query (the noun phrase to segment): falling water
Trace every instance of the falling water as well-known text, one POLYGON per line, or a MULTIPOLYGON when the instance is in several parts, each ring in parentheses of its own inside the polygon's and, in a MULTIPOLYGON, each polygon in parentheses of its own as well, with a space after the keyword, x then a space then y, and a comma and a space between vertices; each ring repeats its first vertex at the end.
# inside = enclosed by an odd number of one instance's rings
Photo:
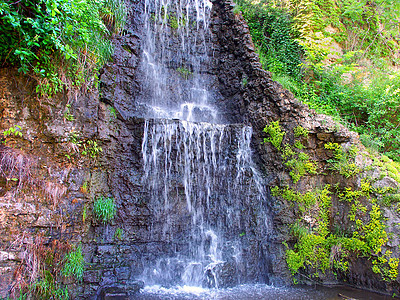
POLYGON ((216 93, 213 89, 213 80, 209 70, 212 58, 209 46, 211 37, 209 26, 211 3, 207 0, 145 0, 146 37, 144 41, 141 68, 144 77, 141 92, 136 100, 143 106, 142 116, 146 118, 142 146, 145 192, 148 196, 153 216, 150 241, 162 241, 164 254, 146 261, 142 277, 147 285, 212 287, 231 286, 247 282, 266 281, 266 241, 271 231, 271 219, 262 179, 252 161, 251 144, 252 128, 242 124, 230 124, 222 119, 216 105, 216 93))
POLYGON ((168 284, 172 281, 187 285, 219 287, 220 272, 225 268, 235 268, 235 273, 225 274, 238 283, 246 280, 247 276, 241 252, 246 231, 254 229, 248 228, 248 218, 256 218, 255 223, 266 238, 270 232, 270 220, 261 180, 252 162, 250 144, 252 131, 251 127, 235 124, 228 125, 190 122, 182 120, 146 120, 142 151, 145 174, 144 179, 147 185, 156 219, 156 224, 162 224, 162 239, 167 239, 172 243, 181 241, 183 235, 187 244, 186 252, 176 251, 173 257, 162 258, 159 262, 158 270, 148 270, 147 279, 154 283, 168 284), (249 211, 250 206, 256 213, 249 211), (180 226, 179 231, 175 226, 180 226))
POLYGON ((217 111, 210 105, 213 101, 210 77, 207 73, 210 65, 210 52, 206 45, 210 43, 209 20, 211 4, 208 0, 145 0, 145 35, 141 68, 144 75, 142 83, 142 91, 137 100, 144 108, 145 117, 166 118, 171 119, 175 118, 193 121, 202 121, 213 122, 217 121, 217 111))

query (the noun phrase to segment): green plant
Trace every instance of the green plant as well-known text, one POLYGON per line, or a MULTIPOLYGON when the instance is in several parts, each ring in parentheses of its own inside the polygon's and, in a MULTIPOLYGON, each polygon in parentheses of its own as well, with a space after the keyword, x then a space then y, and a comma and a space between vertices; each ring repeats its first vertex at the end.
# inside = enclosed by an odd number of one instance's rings
POLYGON ((68 121, 74 121, 75 119, 74 117, 70 112, 71 105, 69 104, 66 105, 66 110, 64 114, 64 119, 68 121))
POLYGON ((241 13, 241 9, 240 6, 236 5, 235 5, 233 9, 234 16, 235 15, 237 15, 241 13))
POLYGON ((82 250, 81 246, 78 246, 74 251, 70 251, 70 252, 66 254, 65 259, 64 267, 62 271, 63 275, 67 277, 72 276, 79 281, 82 281, 85 265, 84 256, 83 258, 82 250))
POLYGON ((96 141, 92 140, 88 140, 85 144, 81 145, 83 146, 83 151, 82 149, 81 154, 85 156, 88 155, 92 158, 95 158, 99 156, 99 155, 103 150, 98 144, 96 141))
POLYGON ((311 191, 304 194, 294 191, 288 187, 284 188, 275 187, 271 189, 272 195, 297 204, 300 212, 299 218, 291 225, 291 232, 297 241, 292 249, 286 242, 286 263, 294 276, 301 268, 307 268, 313 272, 313 276, 318 277, 320 272, 324 273, 328 270, 346 272, 349 265, 348 259, 350 254, 357 256, 362 256, 370 258, 373 264, 372 271, 382 276, 385 281, 397 280, 399 259, 392 256, 392 252, 387 249, 384 253, 382 247, 387 244, 388 239, 379 206, 374 204, 368 213, 369 217, 365 223, 361 218, 367 211, 366 207, 360 206, 359 197, 369 197, 370 183, 365 180, 359 191, 346 190, 346 194, 356 192, 357 196, 346 196, 347 201, 357 204, 363 212, 350 211, 348 215, 355 214, 350 218, 354 223, 354 229, 345 235, 341 234, 337 229, 330 229, 331 211, 331 195, 330 186, 326 186, 321 190, 311 191))
POLYGON ((176 70, 185 80, 189 79, 189 78, 192 74, 192 73, 188 68, 182 67, 177 68, 176 70))
POLYGON ((263 67, 272 72, 272 78, 288 89, 301 101, 318 112, 330 115, 360 134, 364 145, 369 146, 385 154, 394 160, 400 161, 400 95, 400 73, 390 66, 398 64, 399 60, 396 55, 400 50, 400 46, 395 37, 398 31, 398 23, 394 22, 400 15, 400 3, 386 0, 375 2, 349 0, 327 1, 311 0, 285 1, 258 3, 248 0, 239 0, 235 10, 242 9, 242 14, 249 24, 249 28, 263 67))
POLYGON ((338 171, 342 175, 348 178, 360 173, 361 169, 356 166, 355 162, 355 158, 359 150, 355 146, 349 147, 348 151, 344 151, 344 150, 340 144, 330 142, 324 145, 325 149, 332 150, 334 158, 332 159, 328 159, 327 161, 329 164, 329 168, 334 171, 338 171))
POLYGON ((300 150, 304 149, 306 147, 298 140, 296 140, 294 144, 294 147, 300 150))
POLYGON ((117 112, 115 108, 111 106, 109 106, 108 109, 109 109, 110 119, 113 120, 117 119, 117 115, 116 111, 117 112))
POLYGON ((88 181, 84 181, 84 182, 80 188, 80 191, 83 193, 87 193, 88 191, 88 181))
POLYGON ((82 211, 82 223, 86 223, 85 222, 87 218, 87 205, 85 204, 82 211))
POLYGON ((245 75, 242 79, 241 85, 243 86, 241 87, 246 87, 248 83, 248 79, 245 75))
MULTIPOLYGON (((27 294, 31 293, 35 295, 37 299, 49 299, 62 300, 66 300, 70 299, 67 287, 63 288, 57 283, 50 272, 45 272, 45 277, 35 282, 29 289, 32 290, 27 294)), ((25 293, 23 300, 27 296, 25 293)))
POLYGON ((302 72, 302 63, 301 58, 302 48, 295 39, 297 34, 291 27, 293 21, 290 16, 289 12, 271 5, 255 4, 254 2, 243 0, 239 0, 233 11, 237 13, 240 9, 249 26, 253 41, 257 48, 260 59, 263 67, 276 74, 290 74, 293 78, 300 79, 302 72))
POLYGON ((269 134, 270 137, 266 138, 264 138, 264 143, 266 143, 270 142, 273 146, 279 150, 281 150, 281 146, 283 138, 284 137, 286 133, 282 130, 279 124, 279 120, 275 121, 270 122, 270 124, 265 127, 263 131, 268 134, 269 134))
POLYGON ((100 8, 100 16, 105 24, 109 27, 111 27, 113 32, 120 34, 122 31, 126 23, 127 14, 127 10, 126 5, 123 0, 103 0, 103 4, 100 8))
POLYGON ((2 34, 0 38, 0 61, 4 64, 18 66, 20 71, 25 73, 33 71, 38 83, 36 92, 50 97, 64 88, 72 88, 76 86, 80 86, 90 78, 96 79, 97 70, 111 57, 113 49, 110 39, 112 32, 121 32, 126 18, 126 9, 122 2, 117 0, 102 0, 96 1, 88 0, 76 1, 54 0, 44 0, 34 1, 29 0, 13 2, 1 1, 0 6, 0 30, 2 34))
POLYGON ((54 239, 48 244, 44 243, 46 239, 40 233, 35 236, 34 241, 26 245, 25 254, 21 263, 15 272, 17 280, 13 285, 11 291, 11 295, 19 295, 18 299, 45 299, 68 300, 69 296, 67 287, 61 283, 62 270, 65 262, 64 255, 69 250, 69 245, 62 241, 54 239))
POLYGON ((302 127, 302 126, 298 126, 294 128, 294 136, 297 137, 303 136, 303 137, 307 138, 309 133, 308 129, 302 127))
POLYGON ((114 234, 114 238, 119 240, 120 241, 122 240, 123 236, 123 229, 119 228, 117 228, 114 234))
POLYGON ((15 125, 11 127, 4 131, 3 132, 4 139, 5 138, 9 136, 21 137, 23 136, 21 130, 21 126, 17 125, 15 125))
POLYGON ((171 28, 175 29, 175 30, 179 28, 184 27, 186 26, 187 20, 185 16, 186 15, 179 16, 181 17, 175 17, 174 15, 170 15, 172 16, 169 16, 169 23, 171 27, 171 28))
POLYGON ((79 148, 82 144, 82 143, 81 139, 80 134, 79 132, 73 130, 73 131, 70 132, 68 136, 68 141, 69 141, 73 144, 78 146, 79 148))
POLYGON ((116 207, 113 198, 100 196, 94 202, 93 208, 95 216, 103 223, 111 222, 114 218, 116 213, 116 207))

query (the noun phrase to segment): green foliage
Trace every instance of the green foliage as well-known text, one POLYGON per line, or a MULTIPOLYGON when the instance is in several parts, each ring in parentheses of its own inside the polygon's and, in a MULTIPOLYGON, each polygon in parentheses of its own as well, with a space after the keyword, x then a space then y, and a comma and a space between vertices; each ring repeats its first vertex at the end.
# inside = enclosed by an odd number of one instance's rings
POLYGON ((3 137, 5 138, 9 136, 20 137, 22 137, 21 126, 17 125, 13 125, 15 126, 12 126, 6 130, 3 131, 3 137))
POLYGON ((304 194, 292 191, 289 187, 280 190, 280 197, 289 201, 295 201, 298 205, 302 218, 293 223, 291 230, 293 236, 298 240, 293 249, 287 249, 286 253, 287 263, 289 268, 293 274, 297 273, 300 268, 307 266, 313 270, 314 276, 319 277, 318 271, 323 273, 330 268, 330 239, 325 238, 330 234, 328 229, 329 221, 329 211, 331 204, 330 192, 329 190, 330 186, 326 185, 323 190, 310 191, 304 194), (312 211, 318 206, 318 213, 312 215, 312 211), (304 225, 308 223, 308 228, 304 225))
POLYGON ((283 188, 275 187, 271 189, 272 195, 296 204, 300 212, 298 219, 294 221, 291 227, 291 234, 297 240, 292 248, 286 244, 286 260, 289 268, 293 275, 297 273, 303 268, 307 268, 313 277, 318 277, 328 270, 345 272, 348 270, 350 253, 353 256, 362 256, 371 259, 373 264, 372 271, 381 276, 383 280, 388 281, 396 280, 398 273, 399 258, 392 257, 392 252, 387 250, 383 253, 382 247, 388 243, 388 237, 379 206, 374 203, 368 213, 368 218, 364 220, 368 208, 360 204, 359 198, 363 197, 369 199, 372 188, 369 181, 364 180, 359 190, 347 189, 338 197, 355 205, 355 209, 349 212, 349 217, 354 223, 352 230, 346 236, 330 227, 332 217, 330 208, 332 204, 330 186, 326 185, 322 190, 317 190, 301 193, 294 191, 288 187, 283 188))
MULTIPOLYGON (((54 278, 49 271, 45 271, 45 274, 43 278, 38 280, 29 288, 30 290, 27 294, 34 294, 37 300, 38 299, 66 300, 70 299, 67 287, 63 288, 60 285, 54 278)), ((27 297, 26 293, 23 297, 27 297)))
MULTIPOLYGON (((298 140, 295 142, 294 149, 288 144, 285 144, 282 148, 282 142, 284 135, 285 137, 286 132, 282 130, 279 124, 279 121, 275 121, 266 126, 263 131, 269 134, 270 137, 264 139, 264 143, 271 142, 271 144, 281 152, 281 157, 285 160, 284 165, 291 170, 289 173, 294 183, 298 182, 303 175, 309 174, 313 175, 317 174, 317 166, 310 158, 306 153, 299 151, 306 147, 298 140)), ((295 136, 301 136, 308 137, 308 130, 299 126, 294 129, 295 136)))
POLYGON ((123 236, 123 229, 119 228, 117 228, 114 234, 114 239, 116 239, 120 241, 122 240, 123 236))
MULTIPOLYGON (((71 131, 68 137, 68 141, 75 145, 75 153, 79 154, 83 156, 89 156, 89 157, 94 159, 98 157, 103 150, 101 146, 99 146, 98 142, 94 140, 85 140, 81 138, 81 134, 79 132, 75 131, 71 131)), ((68 154, 68 157, 71 158, 71 155, 68 154)))
POLYGON ((369 70, 371 79, 374 83, 366 87, 365 78, 362 74, 353 73, 354 78, 352 82, 347 84, 343 83, 342 77, 347 71, 338 66, 333 66, 329 69, 319 70, 314 71, 317 80, 314 85, 313 88, 319 96, 320 101, 338 111, 342 119, 348 122, 352 129, 362 135, 362 141, 366 147, 371 147, 384 153, 393 159, 398 160, 400 156, 400 129, 398 125, 400 121, 400 73, 391 73, 386 70, 369 70))
POLYGON ((329 169, 334 171, 338 171, 339 173, 347 178, 351 177, 357 174, 361 171, 355 164, 355 158, 359 150, 354 146, 350 147, 346 153, 340 144, 334 143, 328 142, 330 143, 325 144, 325 149, 332 150, 334 158, 326 161, 329 163, 329 169))
POLYGON ((117 119, 117 112, 115 108, 111 106, 107 109, 109 109, 110 119, 113 120, 117 119))
POLYGON ((246 87, 248 83, 248 78, 247 77, 243 77, 242 80, 241 85, 243 86, 241 87, 246 87))
POLYGON ((309 155, 303 152, 301 152, 297 154, 297 157, 293 156, 291 159, 286 162, 285 161, 285 166, 292 170, 289 173, 292 178, 293 182, 295 183, 299 181, 301 177, 308 173, 313 175, 317 174, 317 168, 316 164, 312 161, 310 160, 309 155))
POLYGON ((67 103, 66 108, 64 115, 64 119, 68 121, 74 121, 75 119, 74 117, 70 112, 71 105, 69 103, 68 105, 67 103))
POLYGON ((294 147, 300 150, 304 149, 305 147, 301 142, 297 140, 296 142, 295 140, 294 147))
POLYGON ((264 143, 266 143, 270 142, 273 146, 279 150, 281 150, 281 146, 283 138, 286 133, 282 130, 279 124, 279 120, 277 121, 270 122, 270 124, 265 127, 263 131, 271 136, 267 138, 264 138, 264 143))
POLYGON ((120 32, 125 22, 126 13, 123 3, 117 0, 75 0, 71 1, 63 0, 41 0, 37 1, 27 0, 12 2, 2 0, 0 4, 0 30, 2 34, 0 38, 0 62, 19 67, 19 71, 25 73, 33 71, 36 75, 38 82, 37 92, 46 95, 51 96, 66 87, 80 86, 88 78, 94 77, 99 67, 112 56, 113 47, 109 39, 113 31, 120 32))
MULTIPOLYGON (((383 248, 387 246, 389 239, 384 221, 378 203, 398 198, 398 188, 373 188, 372 181, 363 175, 358 188, 340 187, 339 182, 333 189, 330 185, 326 185, 321 189, 315 189, 302 193, 288 187, 280 187, 276 186, 271 188, 271 195, 290 204, 296 212, 297 217, 290 226, 292 238, 296 241, 290 248, 286 241, 286 261, 289 269, 293 275, 303 270, 316 279, 328 271, 333 272, 347 272, 352 258, 361 256, 370 259, 373 265, 372 270, 384 280, 389 282, 397 279, 399 259, 393 256, 391 252, 383 248), (347 217, 350 224, 343 233, 341 224, 332 224, 334 217, 331 209, 333 196, 349 206, 347 217)), ((302 151, 304 147, 299 140, 295 139, 294 148, 288 144, 281 145, 285 133, 280 127, 278 122, 272 122, 264 130, 271 137, 264 142, 274 142, 283 157, 285 166, 289 169, 294 184, 305 174, 316 174, 317 164, 311 160, 308 154, 302 151)), ((329 169, 334 173, 340 174, 345 178, 351 177, 363 171, 355 165, 355 159, 359 151, 357 147, 352 146, 345 150, 337 143, 329 143, 324 145, 325 149, 332 151, 333 158, 328 161, 329 169)), ((371 157, 374 161, 374 165, 387 172, 382 176, 387 176, 390 170, 395 174, 399 174, 398 165, 383 155, 380 159, 371 157)), ((299 126, 294 129, 294 137, 308 137, 308 132, 299 126)))
POLYGON ((84 205, 82 213, 82 223, 86 223, 85 222, 87 218, 87 207, 88 206, 84 205))
POLYGON ((400 73, 391 67, 400 63, 397 54, 400 50, 400 44, 398 40, 400 8, 400 1, 384 0, 380 1, 350 0, 329 1, 311 0, 268 1, 260 3, 252 0, 240 0, 238 3, 248 24, 263 67, 272 72, 272 78, 294 93, 297 98, 319 112, 333 116, 359 133, 365 146, 374 148, 396 161, 400 161, 400 82, 400 73))
POLYGON ((274 8, 266 4, 256 4, 246 0, 241 0, 236 2, 241 10, 243 15, 247 21, 253 40, 257 47, 261 63, 267 69, 277 74, 288 74, 294 78, 300 79, 302 73, 301 69, 302 63, 301 58, 302 48, 294 38, 296 35, 291 26, 292 22, 288 12, 278 8, 274 8))
POLYGON ((101 152, 103 151, 96 141, 92 140, 88 140, 85 144, 82 144, 83 149, 81 150, 81 154, 85 156, 87 155, 92 158, 94 158, 98 157, 101 152))
POLYGON ((382 155, 381 157, 377 157, 374 155, 370 157, 373 159, 373 166, 375 167, 379 167, 381 171, 383 176, 388 176, 392 178, 399 183, 400 183, 400 163, 398 162, 393 161, 386 156, 382 155))
POLYGON ((182 17, 177 17, 173 15, 172 14, 169 18, 169 23, 171 27, 171 28, 175 29, 175 30, 179 28, 184 27, 186 26, 187 20, 185 16, 185 15, 180 16, 182 17))
POLYGON ((100 14, 101 18, 106 25, 115 33, 120 34, 124 28, 126 22, 127 14, 126 5, 123 0, 103 0, 102 6, 100 8, 100 14))
POLYGON ((72 276, 79 281, 82 281, 83 277, 84 269, 85 265, 84 258, 82 254, 82 250, 81 246, 78 246, 75 250, 70 252, 66 254, 64 267, 62 271, 63 275, 68 277, 72 276))
POLYGON ((114 219, 116 212, 116 207, 113 198, 100 196, 94 202, 93 208, 95 216, 99 220, 103 223, 107 223, 112 221, 114 219))
POLYGON ((309 133, 308 129, 302 127, 302 126, 298 126, 294 128, 294 135, 295 137, 299 137, 303 136, 303 137, 307 138, 309 133))
POLYGON ((192 74, 192 73, 188 68, 184 67, 180 67, 175 70, 180 74, 181 78, 182 76, 185 80, 189 79, 192 74))

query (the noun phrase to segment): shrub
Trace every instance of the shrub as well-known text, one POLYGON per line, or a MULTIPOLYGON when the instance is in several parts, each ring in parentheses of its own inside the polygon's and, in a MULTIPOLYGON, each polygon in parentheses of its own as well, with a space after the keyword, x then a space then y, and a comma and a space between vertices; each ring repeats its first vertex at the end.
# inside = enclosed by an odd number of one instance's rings
POLYGON ((120 32, 125 22, 126 12, 122 2, 118 0, 75 0, 71 1, 63 0, 24 0, 22 1, 0 1, 0 10, 0 61, 9 65, 17 66, 20 72, 34 72, 38 81, 37 92, 50 96, 58 92, 64 87, 80 86, 89 78, 95 76, 98 69, 111 57, 113 49, 110 39, 112 32, 120 32))

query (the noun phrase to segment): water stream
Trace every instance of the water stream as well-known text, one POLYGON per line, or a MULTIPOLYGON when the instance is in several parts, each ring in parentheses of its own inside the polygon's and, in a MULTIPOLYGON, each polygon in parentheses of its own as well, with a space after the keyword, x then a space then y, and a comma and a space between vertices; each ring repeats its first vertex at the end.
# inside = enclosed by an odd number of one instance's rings
POLYGON ((262 178, 252 160, 251 144, 252 128, 243 124, 230 124, 229 120, 222 118, 217 105, 218 92, 213 86, 215 79, 209 72, 212 61, 211 34, 209 29, 211 4, 208 0, 145 0, 145 36, 140 70, 143 75, 140 95, 136 99, 142 108, 140 116, 146 118, 142 146, 145 193, 149 196, 153 217, 150 240, 164 243, 162 254, 147 261, 142 277, 146 285, 167 287, 184 286, 203 288, 217 288, 251 282, 268 282, 268 261, 267 241, 272 229, 270 212, 262 178))

